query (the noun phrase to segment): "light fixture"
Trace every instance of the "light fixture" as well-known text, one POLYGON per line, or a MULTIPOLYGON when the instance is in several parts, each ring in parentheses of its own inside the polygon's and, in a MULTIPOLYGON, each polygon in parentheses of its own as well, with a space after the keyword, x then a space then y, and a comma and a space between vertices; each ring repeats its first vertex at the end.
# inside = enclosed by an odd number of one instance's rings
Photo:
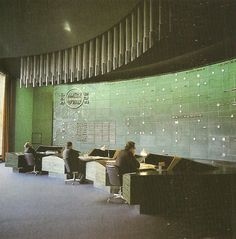
POLYGON ((71 28, 69 23, 66 21, 64 24, 64 30, 68 32, 71 32, 71 28))
POLYGON ((100 149, 100 150, 105 151, 107 150, 108 151, 107 154, 108 159, 110 157, 110 153, 108 147, 105 145, 103 145, 100 149))
POLYGON ((106 145, 102 145, 104 146, 101 146, 100 150, 104 151, 108 149, 107 148, 106 145))
POLYGON ((148 155, 147 151, 143 148, 140 153, 140 154, 142 157, 146 157, 148 155))

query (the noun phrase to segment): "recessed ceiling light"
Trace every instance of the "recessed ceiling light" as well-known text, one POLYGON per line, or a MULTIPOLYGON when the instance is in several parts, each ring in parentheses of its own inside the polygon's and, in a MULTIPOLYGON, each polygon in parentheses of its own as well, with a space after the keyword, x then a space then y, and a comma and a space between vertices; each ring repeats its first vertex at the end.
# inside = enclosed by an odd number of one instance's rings
POLYGON ((67 22, 65 22, 64 25, 64 30, 70 32, 71 32, 71 28, 69 23, 67 22))

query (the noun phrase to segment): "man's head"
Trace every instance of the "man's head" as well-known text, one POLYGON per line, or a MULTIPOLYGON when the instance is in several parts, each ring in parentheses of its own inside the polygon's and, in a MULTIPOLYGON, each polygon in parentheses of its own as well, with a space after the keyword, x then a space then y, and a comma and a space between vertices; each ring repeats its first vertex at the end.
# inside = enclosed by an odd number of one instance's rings
POLYGON ((31 148, 32 146, 33 145, 29 142, 27 142, 24 144, 24 148, 31 148))
POLYGON ((71 149, 72 147, 72 141, 71 143, 70 141, 66 143, 66 147, 67 149, 71 149))
POLYGON ((133 141, 129 141, 126 143, 125 150, 130 151, 134 156, 135 154, 135 143, 133 141))

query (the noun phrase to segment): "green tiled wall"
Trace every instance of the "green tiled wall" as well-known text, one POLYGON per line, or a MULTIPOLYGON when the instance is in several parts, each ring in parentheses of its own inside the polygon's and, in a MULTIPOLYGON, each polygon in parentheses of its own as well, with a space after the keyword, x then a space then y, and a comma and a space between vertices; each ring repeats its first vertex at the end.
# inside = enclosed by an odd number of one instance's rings
POLYGON ((33 89, 31 88, 26 89, 24 88, 20 89, 18 84, 17 86, 16 91, 16 101, 15 122, 15 151, 18 152, 22 151, 24 143, 31 140, 32 130, 32 122, 33 102, 33 89))
POLYGON ((75 147, 85 152, 94 147, 106 145, 110 148, 123 148, 126 141, 131 140, 136 141, 138 154, 144 147, 148 152, 164 154, 177 155, 185 157, 209 159, 221 159, 236 160, 236 91, 232 90, 236 87, 236 59, 222 63, 177 73, 125 81, 77 85, 63 85, 54 87, 53 144, 63 144, 68 140, 74 141, 75 147), (69 108, 64 102, 67 92, 76 87, 86 95, 86 99, 80 107, 73 109, 69 108))
POLYGON ((40 142, 40 136, 36 137, 39 132, 41 136, 41 144, 39 141, 39 144, 47 145, 51 145, 52 143, 52 128, 53 106, 53 89, 52 85, 47 87, 34 88, 34 95, 33 112, 32 127, 34 135, 36 134, 36 136, 34 140, 36 144, 35 143, 35 147, 37 143, 36 141, 39 140, 40 142))
MULTIPOLYGON (((52 126, 53 104, 53 87, 31 88, 20 88, 18 84, 16 91, 16 103, 15 126, 15 152, 23 151, 23 146, 26 141, 30 141, 34 143, 34 139, 32 137, 32 133, 38 134, 42 136, 41 138, 35 137, 42 142, 39 144, 51 145, 52 141, 52 126)), ((34 147, 38 146, 37 141, 34 147)))

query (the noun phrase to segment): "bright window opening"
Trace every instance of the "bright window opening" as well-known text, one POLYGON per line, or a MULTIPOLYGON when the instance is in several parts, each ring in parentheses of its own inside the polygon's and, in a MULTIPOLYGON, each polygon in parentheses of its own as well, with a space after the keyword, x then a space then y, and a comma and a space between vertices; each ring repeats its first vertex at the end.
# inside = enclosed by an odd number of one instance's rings
POLYGON ((0 155, 2 155, 2 150, 3 134, 3 111, 4 105, 5 89, 5 75, 0 72, 0 155))

